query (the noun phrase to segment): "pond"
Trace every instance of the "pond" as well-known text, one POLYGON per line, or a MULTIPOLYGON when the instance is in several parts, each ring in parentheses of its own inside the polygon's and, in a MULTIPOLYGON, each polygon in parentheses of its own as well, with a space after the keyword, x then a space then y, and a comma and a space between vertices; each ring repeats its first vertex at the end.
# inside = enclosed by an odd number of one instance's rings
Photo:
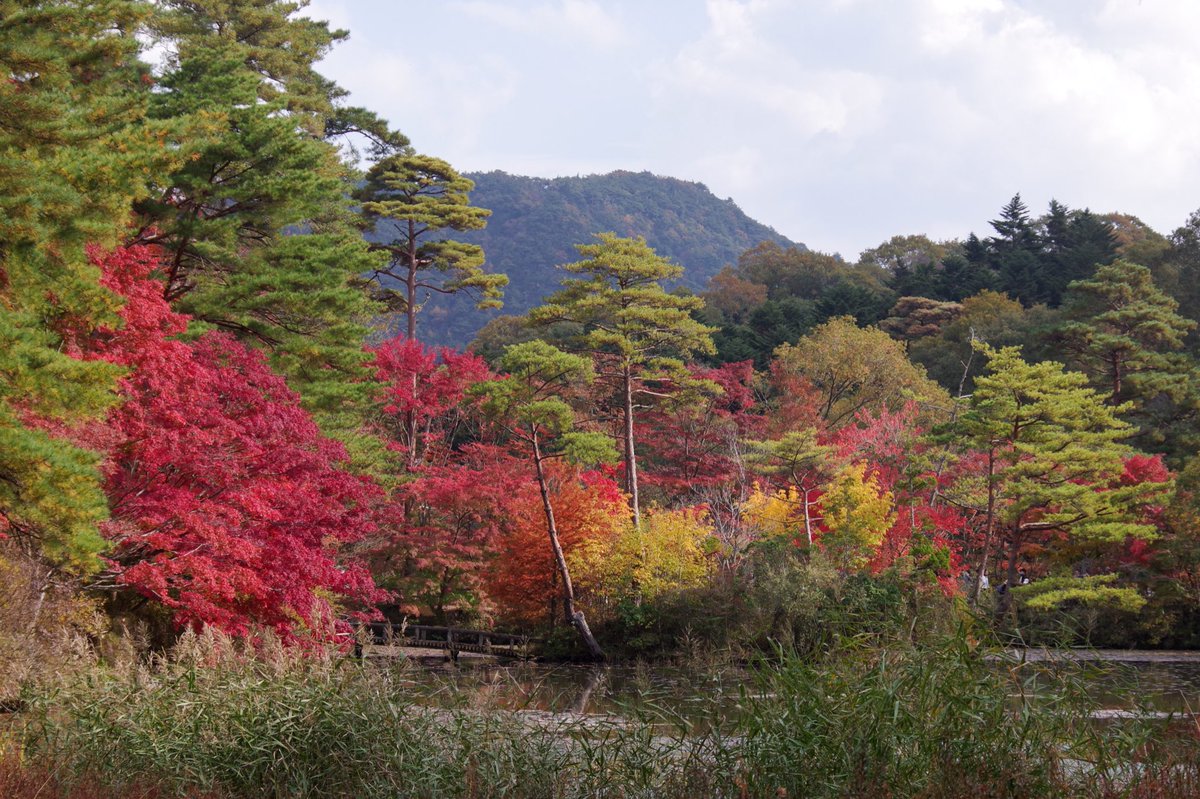
MULTIPOLYGON (((409 661, 402 675, 423 693, 433 693, 449 701, 479 707, 538 712, 631 716, 639 713, 691 721, 711 716, 711 711, 734 712, 741 697, 761 691, 751 670, 734 666, 712 671, 646 664, 593 666, 572 664, 504 663, 464 659, 456 666, 439 659, 421 658, 409 661)), ((1200 652, 1107 652, 1103 650, 1055 652, 1031 650, 1025 654, 1034 684, 1048 680, 1042 668, 1048 660, 1081 661, 1078 676, 1087 681, 1088 692, 1102 708, 1118 710, 1195 711, 1200 710, 1200 652)), ((1007 667, 998 659, 995 668, 1007 667)))

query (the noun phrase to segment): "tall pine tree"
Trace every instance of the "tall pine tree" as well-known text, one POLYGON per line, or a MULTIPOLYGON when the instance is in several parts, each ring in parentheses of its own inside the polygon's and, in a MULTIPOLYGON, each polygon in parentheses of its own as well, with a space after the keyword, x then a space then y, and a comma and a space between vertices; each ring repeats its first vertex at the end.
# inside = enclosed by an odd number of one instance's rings
POLYGON ((567 321, 583 326, 575 345, 594 356, 600 377, 615 387, 620 411, 626 484, 635 527, 640 525, 636 443, 634 433, 638 394, 669 393, 692 380, 683 360, 697 353, 714 354, 713 329, 696 321, 690 314, 704 305, 699 297, 666 293, 661 282, 680 277, 683 268, 657 255, 642 238, 621 238, 612 233, 600 233, 596 243, 575 246, 584 260, 562 266, 566 271, 583 277, 563 280, 564 288, 530 313, 530 320, 537 324, 567 321))
POLYGON ((366 182, 355 194, 362 203, 363 220, 371 226, 373 249, 386 253, 387 264, 375 269, 371 278, 377 285, 376 293, 390 308, 405 314, 407 338, 417 340, 417 315, 424 295, 468 293, 477 297, 478 308, 498 308, 508 277, 483 271, 484 255, 481 247, 444 238, 444 233, 483 229, 490 211, 469 205, 469 195, 475 184, 441 159, 405 152, 383 159, 369 170, 366 182))
POLYGON ((1117 416, 1122 409, 1106 403, 1103 396, 1087 385, 1087 377, 1049 361, 1032 364, 1023 361, 1016 347, 994 350, 984 345, 977 345, 988 359, 990 373, 977 379, 967 407, 948 428, 950 439, 975 451, 979 470, 966 473, 960 485, 945 494, 956 504, 973 507, 984 518, 985 534, 972 596, 976 598, 992 552, 1003 559, 1008 585, 1016 585, 1022 548, 1035 534, 1056 533, 1093 540, 1114 541, 1153 535, 1153 527, 1142 522, 1140 510, 1160 495, 1165 486, 1158 484, 1121 485, 1125 462, 1134 452, 1124 441, 1134 431, 1117 416))
POLYGON ((166 297, 203 326, 224 329, 270 351, 274 363, 301 393, 307 408, 317 412, 326 428, 349 434, 365 401, 365 386, 354 379, 366 375, 365 324, 377 310, 357 281, 378 264, 354 225, 349 203, 350 171, 327 135, 363 132, 380 155, 407 146, 407 141, 364 110, 342 108, 345 92, 315 71, 314 64, 346 33, 299 15, 305 3, 262 0, 235 3, 222 0, 164 0, 153 26, 169 55, 149 112, 154 119, 193 118, 214 123, 209 136, 177 144, 190 148, 192 157, 162 179, 160 192, 138 206, 141 243, 155 243, 166 250, 166 297))
POLYGON ((141 2, 0 1, 0 535, 17 540, 32 555, 86 570, 98 565, 94 556, 102 546, 95 525, 106 513, 94 456, 51 435, 46 430, 98 415, 113 401, 112 386, 118 370, 109 364, 76 360, 64 351, 64 330, 86 330, 114 320, 119 301, 99 285, 99 272, 86 258, 85 243, 113 244, 123 231, 131 201, 145 192, 148 176, 167 168, 178 156, 161 144, 175 124, 149 125, 144 120, 149 92, 146 66, 137 59, 138 44, 134 34, 148 10, 141 2))

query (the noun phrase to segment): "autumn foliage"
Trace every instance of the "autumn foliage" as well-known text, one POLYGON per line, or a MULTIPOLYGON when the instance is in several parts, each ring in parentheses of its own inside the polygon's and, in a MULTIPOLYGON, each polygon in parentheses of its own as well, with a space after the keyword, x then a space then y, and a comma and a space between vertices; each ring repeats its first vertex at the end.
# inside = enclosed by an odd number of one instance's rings
POLYGON ((95 435, 105 443, 104 481, 112 517, 101 527, 111 546, 108 555, 112 580, 164 605, 180 625, 208 624, 234 634, 245 634, 254 626, 267 626, 286 636, 326 631, 332 619, 332 599, 366 604, 378 596, 364 567, 340 562, 338 552, 373 529, 372 506, 378 495, 371 483, 340 468, 345 449, 322 434, 282 378, 270 371, 261 352, 250 350, 227 334, 212 332, 186 343, 173 337, 185 331, 187 318, 170 310, 152 273, 159 265, 154 249, 141 246, 91 255, 104 272, 103 283, 125 299, 121 328, 106 329, 75 343, 84 357, 106 359, 128 369, 119 386, 124 400, 95 435))
MULTIPOLYGON (((563 612, 557 598, 561 593, 554 561, 547 539, 546 522, 538 502, 521 502, 515 509, 514 528, 501 540, 489 569, 486 584, 489 595, 504 609, 503 615, 512 622, 531 623, 552 622, 563 612)), ((552 501, 561 544, 569 562, 574 562, 578 553, 588 546, 605 545, 617 540, 629 520, 624 496, 611 476, 595 471, 581 471, 567 464, 555 463, 549 467, 552 501)))

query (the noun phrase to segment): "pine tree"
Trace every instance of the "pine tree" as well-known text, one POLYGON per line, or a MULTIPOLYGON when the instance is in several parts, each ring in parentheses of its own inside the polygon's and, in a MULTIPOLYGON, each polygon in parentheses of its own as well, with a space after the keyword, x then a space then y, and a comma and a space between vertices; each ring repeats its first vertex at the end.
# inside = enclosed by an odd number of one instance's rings
POLYGON ((640 523, 636 445, 634 437, 636 398, 641 393, 668 393, 691 381, 682 360, 696 353, 715 354, 710 328, 693 319, 691 313, 704 306, 699 297, 667 293, 661 282, 680 277, 683 268, 657 255, 642 238, 621 238, 612 233, 601 233, 596 244, 576 245, 584 260, 562 266, 566 271, 585 277, 563 280, 564 289, 548 298, 546 304, 529 312, 531 321, 537 324, 567 321, 582 325, 583 331, 576 346, 592 355, 601 366, 600 376, 614 383, 618 393, 623 425, 623 445, 626 485, 635 526, 640 523))
POLYGON ((1100 394, 1088 386, 1086 376, 1053 362, 1026 363, 1013 346, 997 350, 978 345, 989 361, 990 374, 978 378, 968 406, 948 429, 950 439, 978 452, 979 474, 966 473, 958 491, 970 492, 982 477, 983 493, 975 498, 945 494, 958 504, 973 506, 985 519, 985 538, 972 595, 976 597, 994 544, 1002 540, 1007 558, 1007 584, 1015 586, 1021 547, 1033 534, 1055 532, 1090 540, 1114 541, 1153 535, 1153 527, 1140 520, 1139 509, 1162 494, 1162 484, 1121 485, 1125 461, 1133 452, 1124 442, 1133 429, 1117 416, 1125 408, 1108 405, 1100 394))
POLYGON ((326 428, 348 435, 366 401, 365 384, 354 379, 366 375, 365 322, 378 311, 357 281, 378 264, 354 226, 348 198, 351 173, 327 135, 364 131, 378 153, 392 152, 408 143, 365 111, 340 107, 344 91, 314 71, 313 65, 346 33, 297 15, 304 3, 258 0, 247 2, 164 0, 152 27, 169 54, 149 111, 154 119, 194 119, 209 122, 208 135, 173 141, 187 156, 181 167, 161 177, 161 192, 139 205, 139 243, 154 243, 167 250, 165 295, 177 309, 195 318, 197 328, 216 327, 270 351, 273 363, 301 393, 306 407, 319 413, 326 428))
POLYGON ((826 481, 838 467, 834 446, 820 444, 815 430, 809 428, 790 432, 775 440, 749 442, 751 450, 746 459, 762 473, 774 479, 780 489, 794 492, 801 509, 806 543, 811 547, 814 541, 815 522, 812 508, 818 504, 817 498, 826 481))
POLYGON ((549 459, 564 457, 575 463, 604 461, 615 456, 609 440, 600 433, 576 431, 574 410, 562 397, 572 386, 590 383, 594 376, 591 363, 583 357, 563 352, 540 340, 508 346, 499 365, 508 378, 479 384, 475 393, 483 398, 485 411, 520 445, 533 464, 541 498, 549 540, 561 580, 564 608, 568 622, 574 626, 594 659, 601 660, 604 654, 590 631, 583 611, 578 609, 570 571, 560 542, 546 469, 549 459))
POLYGON ((1194 420, 1200 405, 1200 386, 1194 360, 1182 351, 1188 334, 1196 328, 1196 323, 1177 314, 1178 303, 1157 288, 1148 269, 1124 260, 1099 268, 1092 279, 1071 283, 1066 308, 1068 320, 1055 332, 1053 339, 1069 356, 1069 364, 1088 375, 1093 386, 1108 393, 1109 403, 1130 405, 1123 417, 1138 427, 1138 445, 1150 451, 1168 454, 1177 463, 1194 454, 1197 442, 1194 420))
POLYGON ((30 554, 86 571, 99 565, 94 556, 102 545, 95 525, 107 514, 94 456, 62 440, 61 427, 101 414, 114 399, 113 384, 119 370, 109 364, 75 360, 63 345, 64 329, 86 330, 116 319, 117 298, 99 285, 99 272, 84 252, 89 241, 112 245, 124 227, 132 200, 146 191, 147 176, 166 168, 177 157, 160 143, 173 125, 146 125, 147 67, 137 59, 138 43, 133 34, 149 9, 138 2, 83 3, 49 0, 38 2, 0 1, 0 535, 16 539, 30 554))
POLYGON ((445 239, 444 232, 460 232, 484 228, 490 211, 469 205, 469 194, 475 185, 441 159, 406 152, 384 159, 370 168, 365 185, 355 193, 362 204, 362 215, 374 234, 372 248, 387 255, 387 264, 374 270, 371 278, 377 285, 377 294, 384 303, 405 315, 407 339, 417 340, 417 315, 422 304, 421 295, 466 293, 478 295, 477 308, 498 308, 508 277, 483 271, 484 253, 480 246, 445 239))
POLYGON ((1074 281, 1069 285, 1068 321, 1059 328, 1059 336, 1064 348, 1071 356, 1070 364, 1087 374, 1093 384, 1107 392, 1110 404, 1132 402, 1135 409, 1143 407, 1160 394, 1174 394, 1186 388, 1188 364, 1174 353, 1181 350, 1185 337, 1197 324, 1177 314, 1178 304, 1155 286, 1149 270, 1140 265, 1119 261, 1098 269, 1091 279, 1074 281))

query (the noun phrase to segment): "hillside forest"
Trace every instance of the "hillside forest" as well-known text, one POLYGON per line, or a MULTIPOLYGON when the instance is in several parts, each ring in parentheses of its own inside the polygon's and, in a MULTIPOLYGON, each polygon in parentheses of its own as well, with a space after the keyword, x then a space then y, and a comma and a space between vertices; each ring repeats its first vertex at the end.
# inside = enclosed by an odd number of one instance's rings
MULTIPOLYGON (((251 640, 267 632, 296 648, 344 640, 353 621, 380 618, 537 632, 565 658, 662 657, 694 641, 737 653, 822 647, 830 636, 901 628, 951 608, 1028 642, 1200 647, 1200 212, 1166 235, 1131 216, 997 198, 997 216, 953 242, 900 234, 850 260, 772 239, 751 242, 702 285, 640 238, 638 225, 581 231, 558 271, 517 313, 494 316, 466 349, 433 347, 424 327, 429 296, 457 297, 463 314, 503 309, 509 280, 473 236, 490 224, 468 178, 350 98, 314 66, 344 36, 289 2, 0 0, 0 670, 6 688, 53 664, 67 641, 88 640, 102 652, 132 640, 163 647, 182 631, 204 627, 251 640)), ((645 207, 672 216, 687 239, 686 209, 645 207)))

